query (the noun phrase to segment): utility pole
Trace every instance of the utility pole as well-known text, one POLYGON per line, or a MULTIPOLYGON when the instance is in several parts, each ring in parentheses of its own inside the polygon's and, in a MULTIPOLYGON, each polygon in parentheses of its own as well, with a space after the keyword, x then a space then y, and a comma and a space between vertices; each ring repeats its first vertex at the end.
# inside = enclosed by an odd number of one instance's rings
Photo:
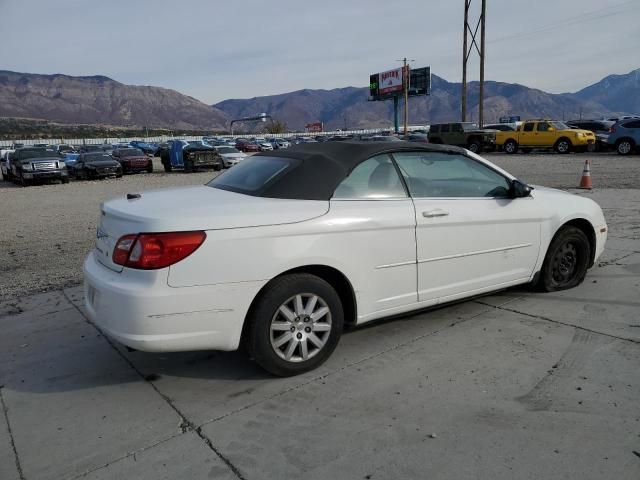
POLYGON ((462 76, 462 87, 461 110, 461 121, 466 123, 467 85, 467 77, 466 75, 468 54, 467 51, 467 37, 468 17, 468 13, 471 0, 464 0, 465 5, 464 14, 463 37, 463 53, 462 76))
POLYGON ((486 6, 486 0, 481 0, 481 13, 473 31, 469 22, 469 9, 473 0, 464 0, 464 20, 463 43, 462 87, 461 100, 461 118, 463 122, 466 121, 467 111, 467 63, 474 46, 479 56, 480 62, 479 108, 479 123, 482 128, 483 123, 484 79, 485 43, 485 28, 486 6), (480 45, 475 41, 480 28, 480 45), (470 37, 471 45, 468 44, 468 36, 470 37))
POLYGON ((403 74, 404 96, 404 135, 406 139, 408 132, 408 102, 409 80, 409 67, 407 63, 407 59, 406 56, 403 60, 404 64, 403 65, 403 74))
MULTIPOLYGON (((409 62, 416 61, 412 59, 407 59, 406 57, 401 60, 396 60, 402 62, 403 62, 402 74, 403 76, 403 86, 404 108, 404 135, 406 138, 408 131, 408 107, 409 87, 410 77, 409 62)), ((397 106, 397 95, 394 99, 394 106, 397 106)))

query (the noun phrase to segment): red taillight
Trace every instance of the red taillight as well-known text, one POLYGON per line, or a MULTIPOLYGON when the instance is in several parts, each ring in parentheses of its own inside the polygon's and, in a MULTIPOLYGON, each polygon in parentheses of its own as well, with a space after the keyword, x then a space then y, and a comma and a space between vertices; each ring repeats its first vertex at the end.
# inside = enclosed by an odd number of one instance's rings
POLYGON ((615 126, 612 126, 610 129, 610 133, 615 133, 616 129, 615 126))
POLYGON ((114 263, 131 268, 148 270, 164 268, 180 261, 187 257, 202 245, 206 237, 205 231, 193 231, 191 232, 147 233, 132 235, 126 235, 120 238, 116 244, 112 257, 114 263))

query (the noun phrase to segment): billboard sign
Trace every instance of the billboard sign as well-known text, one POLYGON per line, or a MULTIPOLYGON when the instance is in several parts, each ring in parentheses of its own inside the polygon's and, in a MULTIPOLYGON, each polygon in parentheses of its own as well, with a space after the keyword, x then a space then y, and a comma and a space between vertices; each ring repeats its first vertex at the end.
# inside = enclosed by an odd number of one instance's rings
POLYGON ((308 132, 322 132, 323 130, 323 123, 321 122, 313 122, 315 123, 310 123, 305 125, 305 130, 308 132))
POLYGON ((403 89, 403 76, 402 67, 387 71, 379 74, 378 91, 380 95, 384 95, 389 94, 395 92, 401 92, 403 89))
POLYGON ((431 85, 431 76, 430 67, 423 67, 421 68, 411 69, 410 72, 409 85, 408 92, 410 96, 426 95, 430 95, 431 85))
MULTIPOLYGON (((403 81, 402 66, 396 69, 370 75, 369 90, 369 99, 374 101, 391 99, 394 97, 401 96, 403 92, 403 81)), ((409 70, 409 75, 408 96, 430 95, 431 85, 431 76, 430 67, 424 67, 409 70)))

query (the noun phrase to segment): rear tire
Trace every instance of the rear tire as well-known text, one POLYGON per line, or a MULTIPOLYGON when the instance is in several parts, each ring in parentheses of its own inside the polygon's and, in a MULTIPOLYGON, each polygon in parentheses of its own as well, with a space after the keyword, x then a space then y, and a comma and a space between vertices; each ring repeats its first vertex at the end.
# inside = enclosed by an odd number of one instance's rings
POLYGON ((321 278, 308 274, 292 274, 277 278, 270 283, 265 291, 257 298, 246 319, 247 327, 244 340, 250 356, 264 369, 277 376, 292 376, 312 370, 324 363, 336 347, 342 332, 344 318, 343 307, 339 297, 334 288, 321 278))
POLYGON ((147 167, 146 172, 149 173, 153 173, 153 163, 154 162, 150 161, 147 167))
POLYGON ((508 154, 513 154, 517 153, 518 149, 518 145, 516 141, 510 139, 505 142, 503 147, 504 151, 508 154))
POLYGON ((616 142, 616 150, 618 154, 623 155, 630 155, 633 151, 635 147, 633 140, 627 138, 623 138, 616 142))
POLYGON ((69 182, 69 178, 67 177, 62 177, 61 180, 62 184, 68 184, 69 182))
POLYGON ((550 292, 572 288, 583 282, 587 272, 591 257, 591 248, 588 238, 582 230, 571 226, 563 226, 556 234, 549 245, 542 268, 538 286, 544 291, 550 292))

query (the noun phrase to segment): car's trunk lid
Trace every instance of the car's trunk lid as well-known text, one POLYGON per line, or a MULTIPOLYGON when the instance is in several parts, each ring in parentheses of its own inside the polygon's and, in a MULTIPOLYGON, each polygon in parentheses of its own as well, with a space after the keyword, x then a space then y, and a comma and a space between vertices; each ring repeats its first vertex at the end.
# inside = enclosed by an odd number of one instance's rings
POLYGON ((112 262, 113 250, 119 238, 124 235, 137 233, 229 229, 295 223, 311 219, 326 214, 329 208, 329 201, 275 199, 249 196, 206 186, 194 186, 141 193, 139 198, 117 198, 103 203, 96 233, 96 256, 101 263, 110 269, 119 272, 123 267, 112 262))

